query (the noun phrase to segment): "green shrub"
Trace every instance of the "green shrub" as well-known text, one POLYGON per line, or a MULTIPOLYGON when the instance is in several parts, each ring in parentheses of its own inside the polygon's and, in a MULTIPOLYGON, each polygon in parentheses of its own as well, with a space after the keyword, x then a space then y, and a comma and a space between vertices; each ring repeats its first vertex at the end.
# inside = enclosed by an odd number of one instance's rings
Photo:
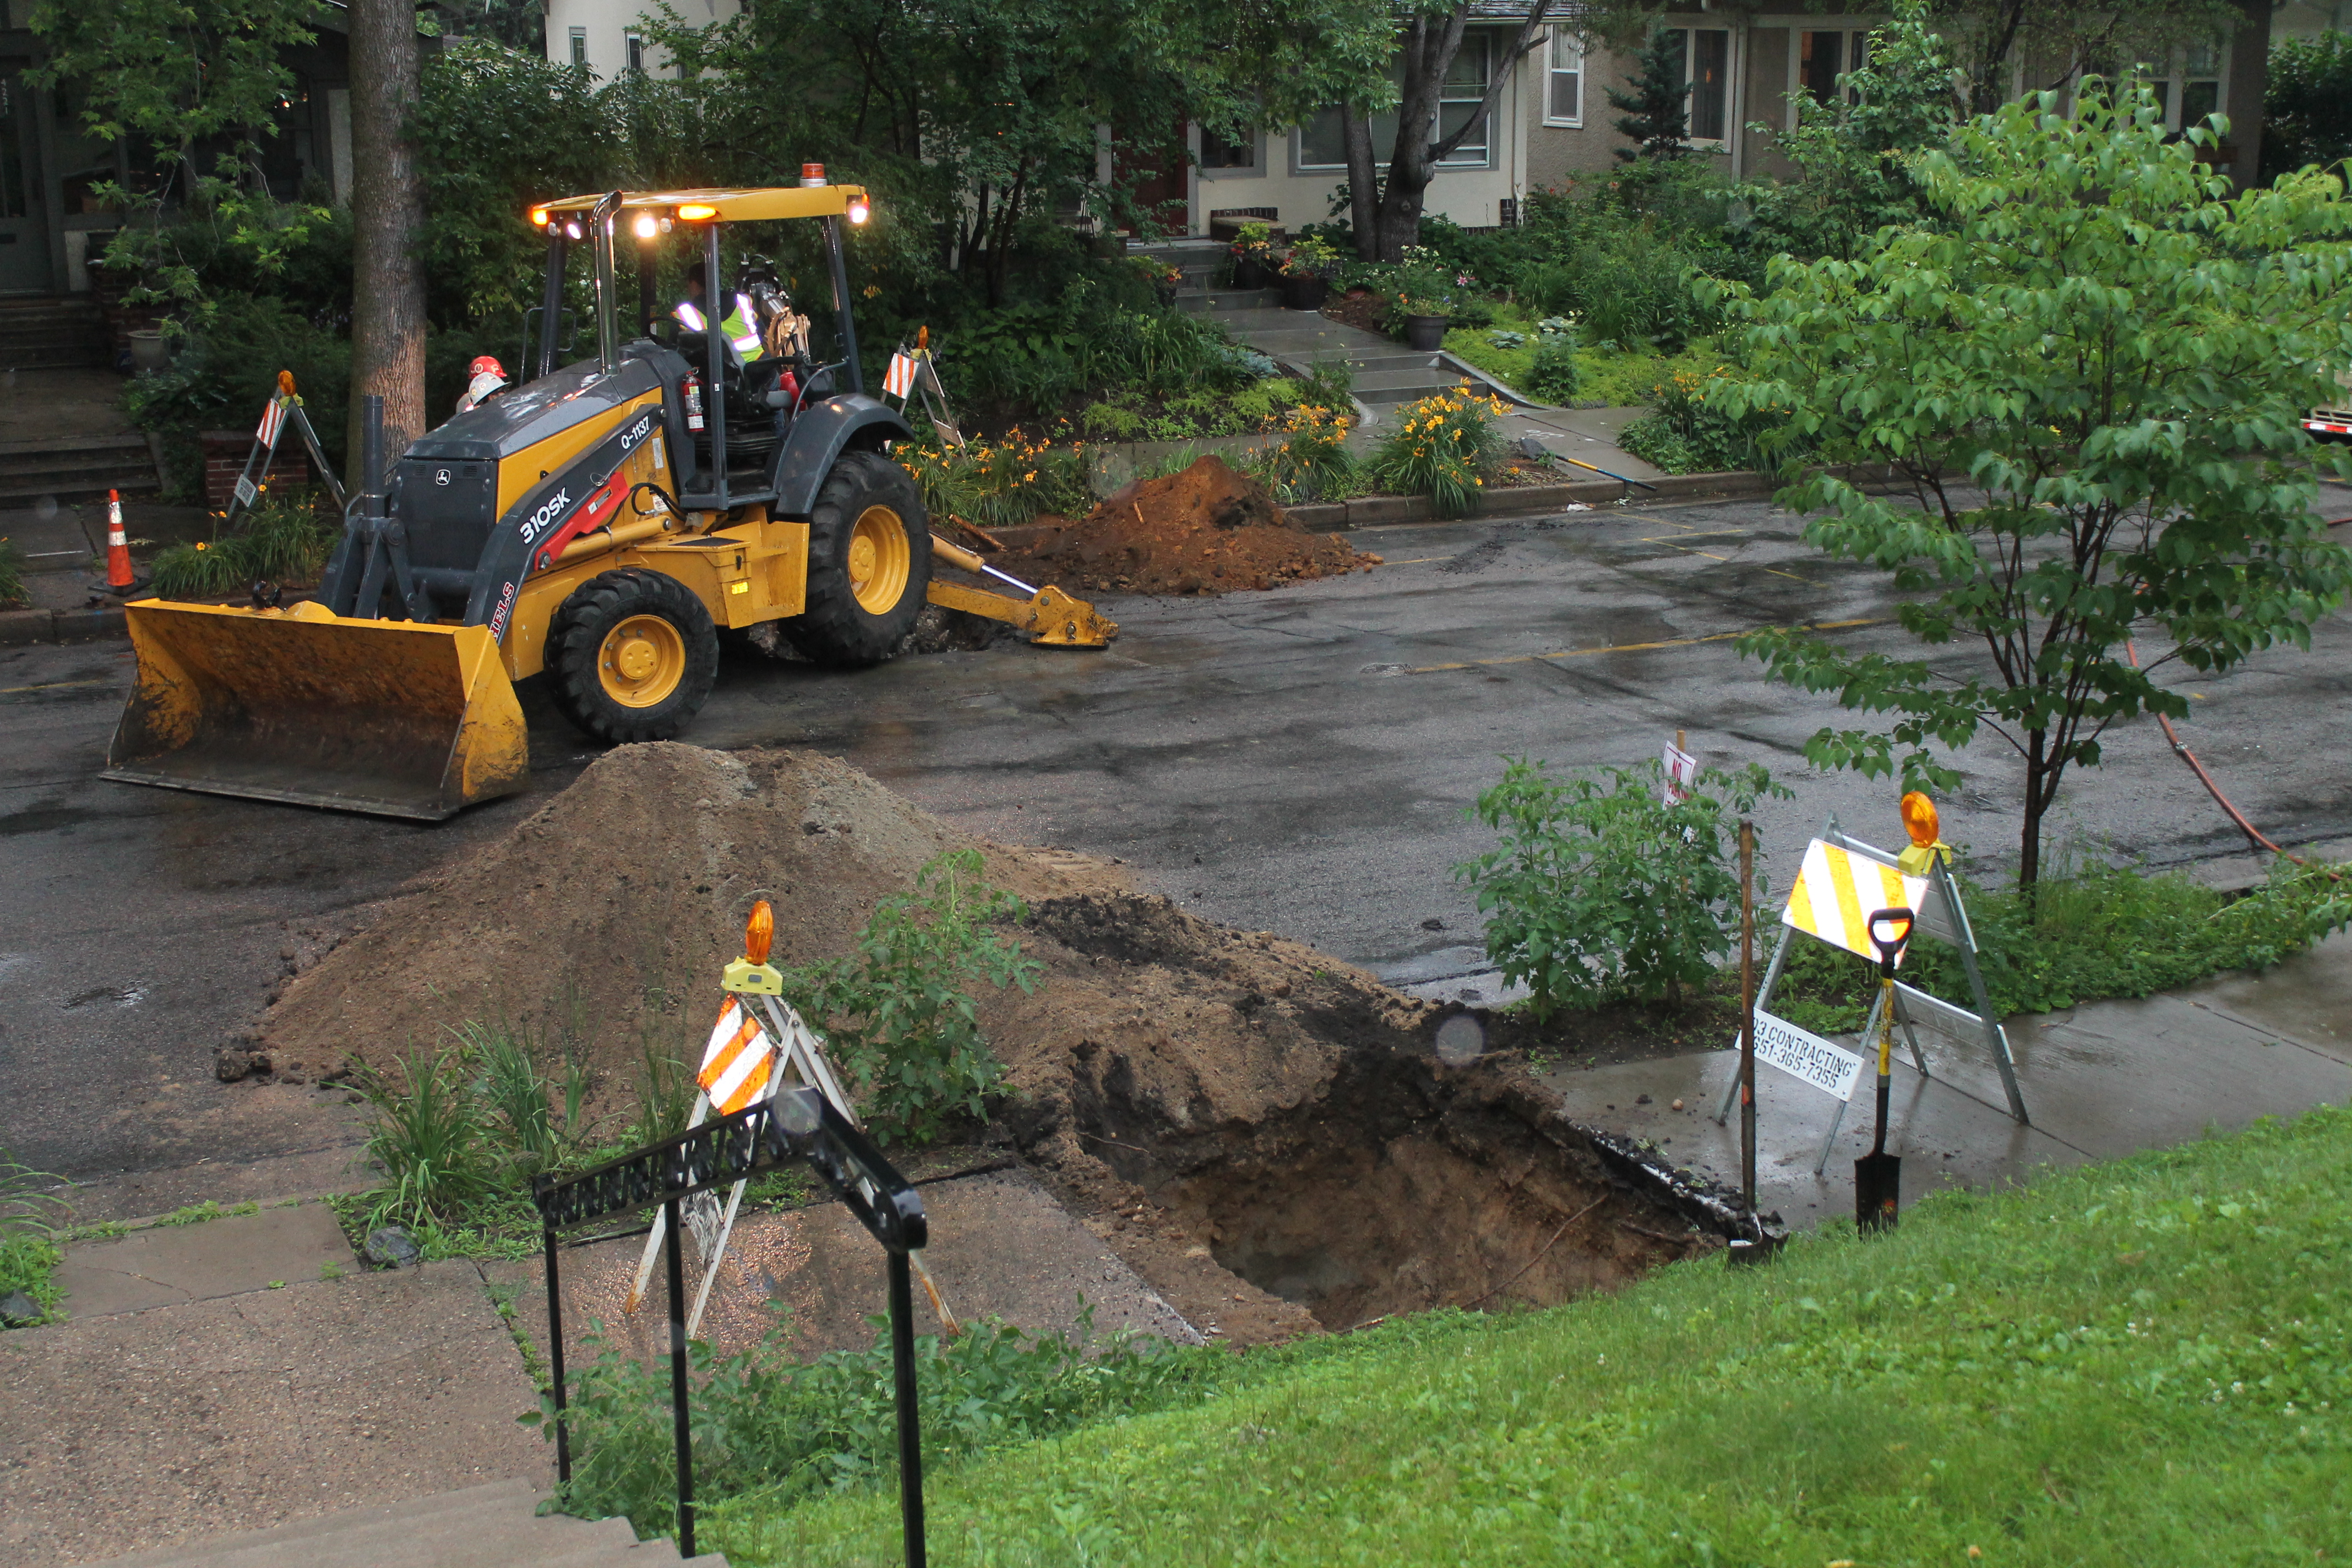
POLYGON ((1090 456, 1079 446, 1031 441, 1016 430, 999 442, 971 442, 961 448, 899 447, 898 459, 917 480, 929 511, 939 518, 958 518, 990 529, 1024 524, 1045 511, 1078 514, 1091 508, 1090 456))
POLYGON ((1286 506, 1344 496, 1355 476, 1355 464, 1345 448, 1346 435, 1355 420, 1348 409, 1302 403, 1289 409, 1284 426, 1284 439, 1247 459, 1243 467, 1272 489, 1277 500, 1286 506))
POLYGON ((58 1184, 58 1178, 17 1163, 0 1150, 0 1300, 20 1290, 43 1310, 43 1321, 56 1315, 60 1294, 53 1282, 53 1272, 63 1257, 58 1239, 63 1205, 45 1189, 58 1184))
POLYGON ((0 536, 0 608, 15 607, 26 598, 23 577, 23 554, 7 537, 0 536))
POLYGON ((1690 795, 1671 805, 1662 801, 1660 763, 1559 779, 1540 762, 1507 758, 1504 778, 1481 795, 1469 815, 1500 835, 1500 847, 1454 868, 1456 878, 1471 885, 1486 920, 1485 950, 1508 981, 1528 984, 1534 1016, 1628 1000, 1679 1004, 1685 989, 1704 987, 1736 936, 1740 883, 1727 858, 1727 811, 1747 816, 1765 795, 1789 795, 1759 764, 1731 773, 1703 769, 1690 795))
POLYGON ((1671 422, 1654 411, 1629 423, 1620 430, 1616 444, 1626 452, 1668 474, 1684 474, 1710 471, 1686 439, 1676 431, 1671 422))
POLYGON ((881 1135, 919 1143, 931 1142, 959 1115, 980 1116, 1003 1069, 988 1050, 967 985, 977 980, 1032 991, 1042 964, 1021 957, 1018 942, 991 932, 992 923, 1025 918, 1025 907, 1016 896, 988 885, 979 850, 959 850, 938 857, 919 871, 913 889, 882 900, 849 955, 794 972, 786 984, 805 1016, 825 1033, 833 1060, 849 1079, 866 1121, 881 1135))
POLYGON ((1549 332, 1538 338, 1534 352, 1531 369, 1521 390, 1538 398, 1554 404, 1566 405, 1576 401, 1581 384, 1573 337, 1549 332))
POLYGON ((1376 481, 1397 493, 1427 495, 1440 516, 1461 516, 1475 507, 1486 478, 1500 466, 1504 442, 1497 418, 1507 411, 1498 398, 1475 394, 1466 382, 1456 390, 1434 395, 1402 410, 1397 426, 1384 440, 1369 465, 1376 481))
MULTIPOLYGON (((691 1347, 690 1426, 694 1435, 697 1499, 719 1501, 756 1489, 763 1505, 850 1489, 895 1473, 897 1439, 892 1354, 885 1329, 868 1351, 835 1351, 804 1366, 793 1361, 781 1323, 756 1350, 719 1358, 699 1341, 691 1347)), ((1095 1347, 1089 1306, 1073 1333, 1030 1333, 997 1321, 974 1324, 951 1341, 926 1335, 917 1341, 917 1374, 926 1466, 1058 1432, 1087 1421, 1190 1402, 1224 1378, 1233 1358, 1212 1347, 1180 1349, 1125 1334, 1095 1347)), ((584 1338, 596 1358, 575 1374, 566 1415, 574 1468, 558 1506, 584 1519, 625 1515, 644 1538, 674 1531, 676 1490, 670 1375, 667 1361, 636 1361, 612 1346, 598 1323, 584 1338)), ((553 1400, 543 1395, 540 1411, 522 1419, 552 1437, 553 1400)))
POLYGON ((1087 406, 1079 416, 1079 425, 1086 434, 1097 438, 1122 441, 1136 439, 1143 428, 1143 417, 1134 410, 1108 401, 1099 401, 1087 406))
POLYGON ((209 542, 176 544, 158 552, 152 565, 153 590, 160 597, 181 599, 213 598, 233 594, 259 579, 295 584, 314 581, 322 571, 339 531, 317 511, 307 496, 294 492, 273 497, 243 518, 236 531, 209 542))

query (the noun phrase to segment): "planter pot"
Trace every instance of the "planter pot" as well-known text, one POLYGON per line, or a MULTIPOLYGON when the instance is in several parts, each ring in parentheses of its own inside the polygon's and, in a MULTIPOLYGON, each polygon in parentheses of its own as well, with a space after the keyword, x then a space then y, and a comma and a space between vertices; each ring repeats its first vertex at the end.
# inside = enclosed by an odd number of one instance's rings
POLYGON ((167 367, 170 361, 170 351, 163 332, 159 330, 130 331, 128 337, 130 354, 133 369, 137 371, 160 371, 167 367))
POLYGON ((1285 306, 1289 310, 1312 311, 1320 310, 1328 299, 1328 284, 1327 279, 1312 276, 1286 276, 1281 280, 1285 306))
POLYGON ((1267 288, 1269 275, 1264 262, 1253 257, 1237 257, 1233 263, 1234 288, 1239 290, 1254 290, 1267 288))
POLYGON ((1450 319, 1444 315, 1408 315, 1405 319, 1407 344, 1415 351, 1430 352, 1441 349, 1450 319))

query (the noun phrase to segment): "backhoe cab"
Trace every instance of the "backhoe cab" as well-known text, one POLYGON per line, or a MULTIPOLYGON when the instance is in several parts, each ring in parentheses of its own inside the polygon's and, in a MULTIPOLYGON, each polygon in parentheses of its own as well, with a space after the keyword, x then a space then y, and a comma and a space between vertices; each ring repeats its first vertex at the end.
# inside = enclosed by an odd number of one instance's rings
POLYGON ((890 657, 928 600, 1013 623, 1043 644, 1101 647, 1118 627, 1055 588, 1032 589, 932 535, 919 489, 887 447, 914 437, 902 415, 864 391, 841 231, 867 216, 863 189, 826 184, 814 165, 799 187, 583 195, 533 209, 549 239, 544 310, 526 380, 435 428, 386 466, 378 409, 370 408, 359 490, 315 601, 280 609, 262 584, 250 608, 141 601, 127 608, 139 679, 109 752, 109 779, 431 819, 523 787, 529 748, 512 682, 545 673, 556 705, 585 733, 613 743, 675 736, 707 699, 718 669, 718 632, 773 624, 798 652, 826 665, 867 666, 890 657), (775 269, 755 257, 722 271, 725 224, 806 218, 824 223, 834 308, 833 360, 821 363, 775 269), (699 246, 706 296, 664 342, 653 334, 649 261, 665 235, 699 246), (556 365, 567 259, 583 248, 593 275, 597 352, 592 360, 556 365), (637 337, 622 342, 614 248, 623 226, 641 243, 637 337), (936 560, 1013 584, 1026 598, 930 580, 936 560))

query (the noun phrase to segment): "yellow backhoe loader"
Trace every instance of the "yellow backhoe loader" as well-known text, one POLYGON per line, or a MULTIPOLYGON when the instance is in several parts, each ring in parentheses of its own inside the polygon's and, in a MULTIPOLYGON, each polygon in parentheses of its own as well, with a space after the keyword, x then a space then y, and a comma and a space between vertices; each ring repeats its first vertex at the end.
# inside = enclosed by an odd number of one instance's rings
POLYGON ((919 488, 887 451, 914 434, 899 412, 864 393, 841 230, 867 217, 868 195, 811 169, 798 187, 581 195, 532 210, 549 237, 544 308, 530 375, 418 439, 390 466, 382 458, 380 404, 371 398, 359 485, 316 601, 281 608, 266 583, 235 608, 142 600, 126 609, 139 671, 102 775, 114 780, 433 820, 523 786, 529 749, 514 682, 543 674, 556 706, 588 735, 612 743, 674 737, 706 700, 718 669, 718 635, 772 624, 802 655, 835 666, 873 665, 891 656, 927 600, 1010 623, 1043 645, 1100 648, 1118 627, 1060 590, 1021 584, 931 533, 919 488), (818 219, 826 231, 836 359, 821 364, 809 352, 810 326, 764 262, 740 258, 732 317, 721 300, 721 228, 730 222, 818 219), (621 341, 614 237, 625 224, 641 241, 640 279, 655 245, 674 232, 700 240, 706 304, 682 307, 659 342, 643 284, 636 341, 621 341), (555 363, 568 252, 586 248, 593 279, 597 355, 560 369, 555 363), (931 580, 940 563, 1003 581, 1024 596, 931 580))

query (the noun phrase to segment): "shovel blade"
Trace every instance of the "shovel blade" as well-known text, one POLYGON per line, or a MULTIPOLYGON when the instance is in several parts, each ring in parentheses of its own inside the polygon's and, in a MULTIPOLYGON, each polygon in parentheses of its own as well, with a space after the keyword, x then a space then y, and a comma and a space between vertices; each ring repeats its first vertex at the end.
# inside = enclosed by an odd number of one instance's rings
POLYGON ((1894 1229, 1897 1222, 1900 1193, 1900 1157, 1889 1154, 1874 1153, 1858 1158, 1854 1163, 1854 1173, 1857 1227, 1865 1233, 1894 1229))

